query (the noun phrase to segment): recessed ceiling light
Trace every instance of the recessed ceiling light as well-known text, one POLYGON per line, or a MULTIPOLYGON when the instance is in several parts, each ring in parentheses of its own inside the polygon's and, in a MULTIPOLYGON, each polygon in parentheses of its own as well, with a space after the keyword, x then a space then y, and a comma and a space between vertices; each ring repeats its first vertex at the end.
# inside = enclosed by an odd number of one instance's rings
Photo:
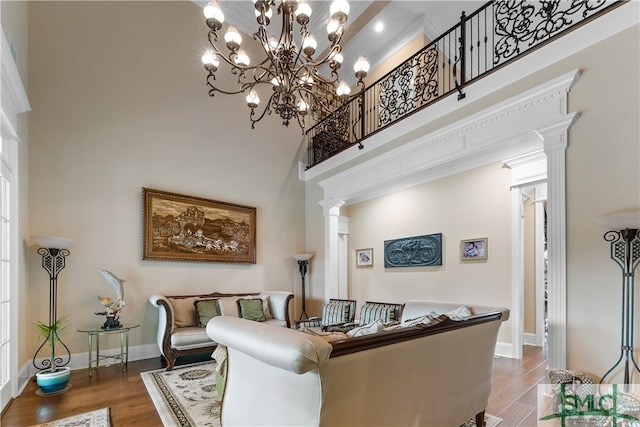
POLYGON ((375 26, 374 28, 377 33, 378 33, 382 32, 384 28, 384 24, 380 22, 378 22, 375 26))

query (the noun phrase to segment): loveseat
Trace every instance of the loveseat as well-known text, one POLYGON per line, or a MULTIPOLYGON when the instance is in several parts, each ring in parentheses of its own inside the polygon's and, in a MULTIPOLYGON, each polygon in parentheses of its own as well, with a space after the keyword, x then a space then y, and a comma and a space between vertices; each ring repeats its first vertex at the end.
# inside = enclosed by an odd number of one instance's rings
POLYGON ((293 297, 292 292, 280 291, 264 291, 260 293, 240 293, 236 294, 215 292, 210 294, 173 296, 153 295, 149 297, 150 303, 158 309, 157 343, 168 370, 172 370, 176 360, 181 355, 208 351, 212 352, 218 344, 207 335, 205 328, 208 321, 214 316, 243 317, 261 321, 267 325, 289 328, 291 324, 289 312, 289 304, 293 297), (259 300, 259 306, 263 309, 253 310, 257 306, 249 300, 259 300), (256 319, 262 313, 265 319, 256 319))
POLYGON ((221 425, 336 426, 458 426, 475 417, 477 425, 482 425, 492 383, 494 354, 499 326, 509 318, 509 309, 483 306, 466 306, 454 303, 415 300, 405 303, 401 324, 373 334, 335 339, 335 333, 324 336, 291 329, 275 328, 238 318, 216 317, 207 324, 207 333, 212 339, 227 347, 227 375, 221 413, 221 425))

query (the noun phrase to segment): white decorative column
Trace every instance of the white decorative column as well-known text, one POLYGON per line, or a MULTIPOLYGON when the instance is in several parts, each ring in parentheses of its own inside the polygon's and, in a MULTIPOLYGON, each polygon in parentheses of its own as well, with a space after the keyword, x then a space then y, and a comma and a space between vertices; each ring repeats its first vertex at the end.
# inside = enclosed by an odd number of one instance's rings
POLYGON ((332 298, 336 298, 340 293, 340 241, 339 237, 340 227, 340 207, 345 203, 342 201, 326 200, 319 203, 323 206, 324 219, 325 243, 324 247, 325 265, 325 300, 332 298))
POLYGON ((547 161, 548 188, 547 209, 548 281, 548 330, 549 366, 556 369, 566 369, 567 349, 566 288, 567 284, 566 247, 566 192, 565 163, 568 140, 568 130, 578 117, 577 113, 571 113, 534 130, 542 138, 547 161))
POLYGON ((339 216, 338 221, 338 287, 336 296, 333 298, 344 299, 348 299, 349 294, 348 271, 348 262, 349 254, 348 249, 349 217, 339 216))

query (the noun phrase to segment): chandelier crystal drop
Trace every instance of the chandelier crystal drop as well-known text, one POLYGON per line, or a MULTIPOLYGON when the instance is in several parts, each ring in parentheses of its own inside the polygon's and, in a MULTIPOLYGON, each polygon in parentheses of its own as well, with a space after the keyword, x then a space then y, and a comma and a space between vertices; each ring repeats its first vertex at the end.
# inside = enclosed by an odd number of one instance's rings
POLYGON ((228 94, 246 93, 246 101, 249 108, 252 127, 267 114, 277 113, 286 127, 295 118, 304 132, 306 115, 313 111, 316 119, 331 113, 341 102, 359 95, 364 89, 364 80, 370 67, 362 55, 354 66, 358 91, 351 95, 351 89, 345 81, 340 81, 338 71, 343 61, 340 44, 349 12, 348 0, 334 0, 330 7, 330 18, 327 28, 327 36, 330 44, 320 58, 314 58, 319 43, 307 27, 312 13, 310 4, 296 0, 281 0, 276 5, 276 0, 253 0, 258 28, 252 37, 262 48, 265 57, 258 61, 253 61, 242 47, 242 36, 236 27, 225 23, 225 17, 217 0, 212 0, 203 10, 209 30, 208 37, 209 47, 201 59, 208 73, 207 82, 210 97, 217 92, 228 94), (237 87, 228 90, 217 87, 215 74, 222 63, 232 74, 237 76, 237 87), (282 17, 282 26, 279 37, 269 34, 268 27, 275 11, 282 17), (261 102, 259 94, 268 97, 261 112, 257 112, 261 102), (319 69, 324 65, 328 68, 329 76, 322 75, 319 69), (226 28, 223 38, 224 43, 220 43, 219 36, 224 24, 226 28), (225 47, 220 50, 219 43, 225 47))

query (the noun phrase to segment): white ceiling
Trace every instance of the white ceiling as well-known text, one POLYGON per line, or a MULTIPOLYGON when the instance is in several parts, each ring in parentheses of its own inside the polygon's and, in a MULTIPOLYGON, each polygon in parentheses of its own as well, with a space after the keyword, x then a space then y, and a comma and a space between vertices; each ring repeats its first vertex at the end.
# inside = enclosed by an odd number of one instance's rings
MULTIPOLYGON (((442 1, 392 0, 388 1, 350 0, 350 11, 342 44, 345 60, 341 69, 341 77, 346 78, 351 77, 354 63, 360 55, 364 55, 374 68, 394 52, 410 41, 422 32, 432 39, 444 33, 459 21, 461 12, 465 11, 468 15, 483 5, 486 1, 442 1), (379 34, 374 28, 379 22, 385 27, 379 34)), ((257 28, 252 2, 248 0, 221 0, 220 5, 225 15, 225 22, 233 24, 247 34, 253 34, 257 28)), ((312 8, 311 22, 308 26, 318 42, 317 52, 322 52, 328 45, 326 34, 326 25, 329 20, 329 12, 330 0, 313 0, 308 2, 312 8)), ((280 18, 275 12, 270 25, 272 31, 280 33, 280 18)), ((207 4, 207 0, 192 0, 202 7, 207 4)))

